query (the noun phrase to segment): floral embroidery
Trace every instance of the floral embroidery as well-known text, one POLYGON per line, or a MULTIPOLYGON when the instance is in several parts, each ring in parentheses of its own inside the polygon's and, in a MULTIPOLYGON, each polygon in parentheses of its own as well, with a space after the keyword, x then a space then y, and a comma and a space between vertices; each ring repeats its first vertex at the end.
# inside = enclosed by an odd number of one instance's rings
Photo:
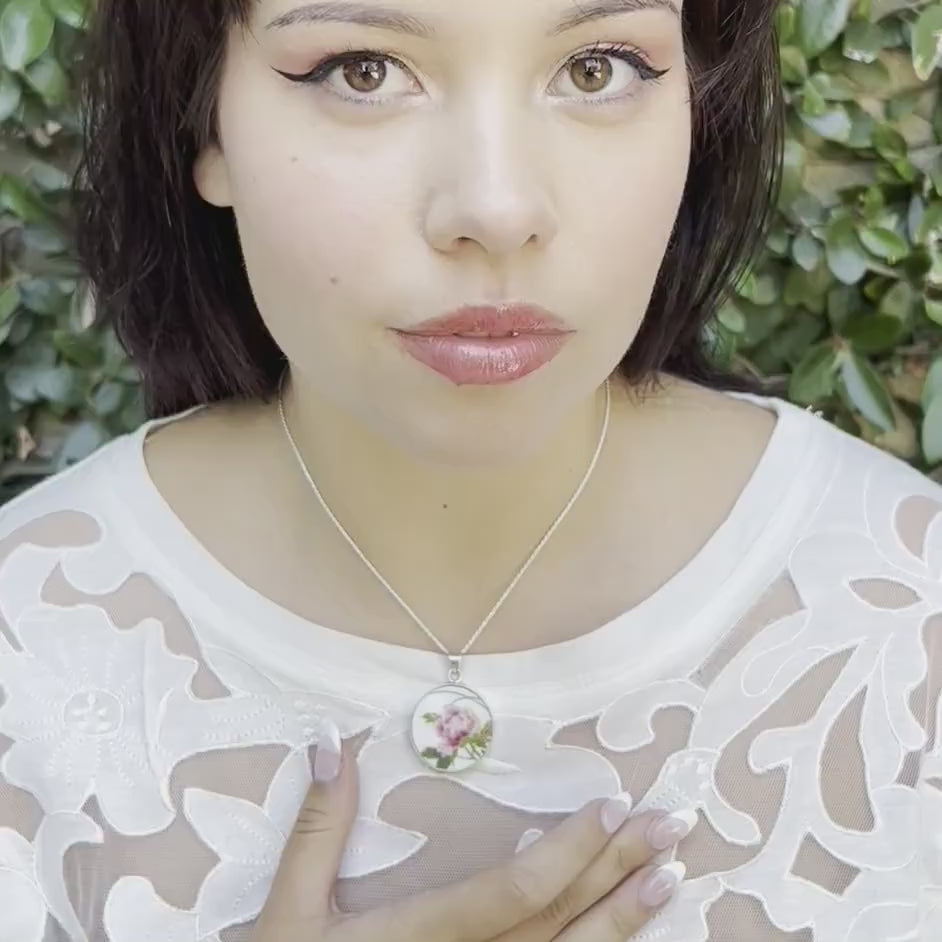
POLYGON ((42 894, 35 878, 33 848, 25 838, 8 828, 0 828, 0 898, 5 902, 0 909, 0 939, 20 940, 24 942, 39 942, 43 937, 47 920, 47 913, 42 894))
POLYGON ((90 795, 96 795, 105 819, 124 834, 147 834, 163 829, 175 818, 161 790, 167 770, 155 769, 158 707, 173 689, 185 689, 197 666, 192 660, 170 654, 164 646, 162 625, 150 619, 129 630, 117 630, 101 609, 89 606, 62 608, 41 606, 23 616, 15 629, 25 651, 0 655, 0 683, 8 695, 0 710, 0 732, 15 740, 0 767, 4 779, 33 793, 46 812, 79 812, 90 795))

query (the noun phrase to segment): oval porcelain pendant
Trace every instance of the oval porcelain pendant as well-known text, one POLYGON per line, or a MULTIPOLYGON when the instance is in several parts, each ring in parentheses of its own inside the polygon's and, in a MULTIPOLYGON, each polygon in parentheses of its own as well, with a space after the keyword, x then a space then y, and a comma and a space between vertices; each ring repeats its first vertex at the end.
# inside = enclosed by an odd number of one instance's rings
POLYGON ((490 752, 493 736, 493 715, 483 698, 471 689, 459 683, 449 683, 432 690, 421 699, 414 711, 411 732, 413 745, 422 762, 436 772, 462 772, 473 768, 490 752))

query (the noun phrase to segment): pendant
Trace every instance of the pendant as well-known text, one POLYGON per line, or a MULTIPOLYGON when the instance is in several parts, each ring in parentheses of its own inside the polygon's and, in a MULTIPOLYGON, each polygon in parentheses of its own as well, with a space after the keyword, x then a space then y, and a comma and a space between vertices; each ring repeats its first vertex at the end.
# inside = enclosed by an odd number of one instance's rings
POLYGON ((411 729, 412 742, 417 755, 428 768, 440 773, 466 771, 473 768, 489 754, 493 737, 493 714, 484 699, 472 689, 462 684, 459 658, 451 658, 452 666, 448 675, 449 683, 433 689, 420 700, 413 713, 411 729))

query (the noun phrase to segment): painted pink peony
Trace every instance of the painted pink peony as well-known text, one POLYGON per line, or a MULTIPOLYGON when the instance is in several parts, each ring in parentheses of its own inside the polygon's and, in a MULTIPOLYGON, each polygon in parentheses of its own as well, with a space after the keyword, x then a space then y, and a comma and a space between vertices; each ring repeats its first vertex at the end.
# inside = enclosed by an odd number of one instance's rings
POLYGON ((453 705, 447 705, 435 723, 435 731, 440 741, 438 750, 444 755, 453 755, 460 747, 464 740, 480 731, 480 723, 478 719, 471 711, 457 707, 453 705))

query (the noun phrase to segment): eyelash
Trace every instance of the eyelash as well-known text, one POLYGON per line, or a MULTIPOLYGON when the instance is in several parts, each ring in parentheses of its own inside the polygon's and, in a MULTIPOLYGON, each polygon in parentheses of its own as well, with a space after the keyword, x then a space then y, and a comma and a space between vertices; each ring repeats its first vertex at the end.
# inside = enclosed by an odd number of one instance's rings
MULTIPOLYGON (((372 60, 392 63, 409 71, 408 66, 395 56, 375 49, 350 49, 341 53, 333 53, 327 56, 307 73, 293 74, 275 69, 277 73, 294 83, 308 85, 322 85, 337 68, 352 62, 372 60)), ((572 63, 579 60, 603 55, 621 59, 636 69, 642 82, 657 82, 668 73, 669 69, 658 70, 651 65, 641 51, 627 43, 598 43, 571 56, 561 68, 565 68, 572 63)), ((335 93, 344 100, 359 105, 377 106, 384 103, 386 99, 368 96, 346 96, 335 93)), ((596 105, 621 101, 630 96, 623 94, 614 98, 585 99, 587 104, 596 105)))

